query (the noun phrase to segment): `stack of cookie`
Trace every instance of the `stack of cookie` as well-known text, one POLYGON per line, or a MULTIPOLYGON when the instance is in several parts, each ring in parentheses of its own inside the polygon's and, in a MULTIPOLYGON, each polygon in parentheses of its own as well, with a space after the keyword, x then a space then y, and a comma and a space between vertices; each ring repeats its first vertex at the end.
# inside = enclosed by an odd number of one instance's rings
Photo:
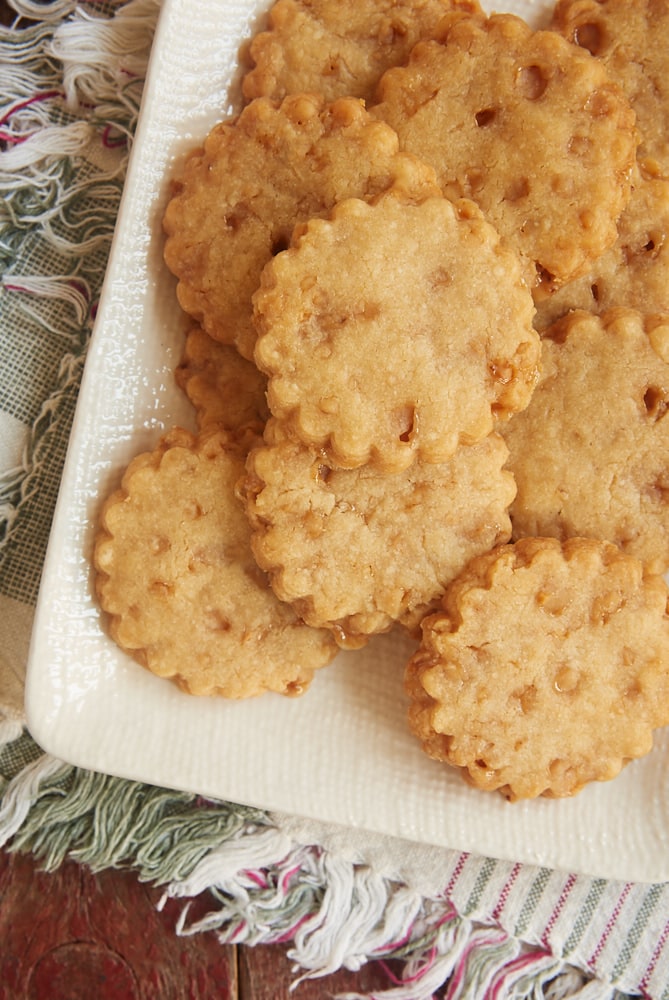
POLYGON ((176 179, 164 219, 166 264, 176 276, 179 304, 193 321, 176 379, 196 409, 197 436, 178 429, 129 466, 120 489, 105 501, 96 549, 97 589, 115 640, 151 670, 194 693, 244 697, 269 691, 298 694, 341 647, 354 648, 394 626, 408 628, 419 646, 407 669, 410 723, 428 754, 457 766, 470 781, 512 797, 573 794, 587 781, 610 778, 629 760, 650 750, 653 729, 669 723, 669 621, 663 572, 669 568, 668 453, 669 309, 662 214, 669 207, 665 84, 660 56, 639 74, 634 52, 667 51, 669 4, 659 25, 647 2, 558 3, 552 30, 534 31, 515 15, 486 15, 473 0, 363 0, 351 13, 330 0, 278 0, 263 31, 252 42, 241 113, 215 127, 176 179))

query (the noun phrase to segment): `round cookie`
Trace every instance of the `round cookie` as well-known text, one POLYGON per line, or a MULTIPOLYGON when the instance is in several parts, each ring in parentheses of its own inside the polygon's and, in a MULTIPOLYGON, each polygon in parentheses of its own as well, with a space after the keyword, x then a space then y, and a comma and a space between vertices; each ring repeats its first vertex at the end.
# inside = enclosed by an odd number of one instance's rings
POLYGON ((460 443, 471 444, 490 434, 494 421, 527 406, 536 381, 540 344, 532 325, 533 305, 517 259, 471 201, 452 202, 440 195, 417 203, 392 190, 369 204, 353 198, 337 205, 328 220, 312 220, 297 233, 293 246, 266 265, 254 303, 257 338, 255 360, 268 375, 268 401, 271 413, 285 421, 304 443, 325 449, 335 465, 352 468, 369 463, 382 471, 399 472, 417 458, 429 462, 447 461, 460 443))
POLYGON ((606 67, 612 79, 621 85, 636 113, 640 142, 638 152, 639 165, 647 176, 669 178, 669 3, 664 0, 558 0, 551 25, 567 38, 596 56, 606 67))
POLYGON ((500 233, 527 263, 528 282, 553 289, 586 272, 591 263, 616 241, 616 222, 628 200, 636 147, 634 116, 627 100, 599 62, 552 31, 532 31, 518 16, 504 15, 446 15, 434 40, 417 43, 406 66, 387 71, 380 81, 374 115, 389 122, 400 136, 401 145, 434 166, 443 189, 450 196, 474 199, 500 233))
POLYGON ((244 452, 231 446, 224 431, 198 439, 178 428, 166 436, 154 452, 140 455, 129 464, 120 488, 105 501, 95 546, 96 588, 101 608, 111 616, 110 632, 115 642, 155 675, 174 679, 186 691, 195 695, 217 695, 237 699, 272 691, 288 695, 301 694, 308 686, 316 669, 330 662, 338 649, 329 631, 311 629, 298 619, 292 608, 279 602, 253 558, 250 547, 250 529, 234 488, 244 472, 244 452))
POLYGON ((177 292, 180 304, 215 340, 234 345, 250 361, 255 341, 251 302, 264 264, 289 243, 296 223, 327 214, 334 204, 347 197, 371 198, 395 184, 406 185, 411 192, 438 191, 433 171, 410 156, 398 152, 398 138, 389 126, 373 120, 359 100, 345 97, 330 104, 319 96, 293 95, 280 104, 261 98, 248 105, 236 119, 216 125, 207 138, 203 149, 189 157, 162 220, 167 237, 164 249, 166 264, 178 279, 177 292))
POLYGON ((476 445, 459 448, 448 462, 430 465, 417 461, 406 471, 388 477, 367 466, 352 470, 339 469, 325 463, 321 452, 286 436, 273 420, 266 429, 266 444, 250 452, 244 489, 247 512, 253 528, 252 547, 258 563, 268 572, 275 592, 283 600, 291 602, 300 616, 311 625, 331 627, 342 644, 358 644, 369 635, 388 630, 396 620, 412 630, 436 603, 448 583, 471 558, 510 538, 508 507, 516 491, 512 475, 502 469, 508 453, 501 437, 494 433, 476 445))
POLYGON ((265 397, 266 379, 253 363, 244 359, 234 347, 215 341, 200 327, 194 327, 188 332, 181 361, 175 372, 175 380, 195 408, 198 431, 223 429, 234 435, 243 435, 247 432, 261 436, 269 414, 265 397))
POLYGON ((542 377, 527 410, 513 418, 502 430, 510 450, 509 467, 517 480, 518 492, 511 509, 514 537, 544 535, 562 538, 581 535, 610 540, 661 572, 669 568, 669 376, 669 316, 645 316, 632 310, 618 309, 599 316, 583 312, 572 313, 545 331, 542 347, 542 377))
POLYGON ((543 330, 569 312, 578 309, 600 313, 619 306, 632 308, 649 313, 669 312, 669 181, 659 178, 646 178, 637 175, 630 201, 619 221, 619 235, 615 245, 598 259, 586 275, 567 284, 550 296, 537 296, 535 326, 539 330, 543 330))
POLYGON ((574 795, 588 782, 613 779, 629 761, 651 751, 654 730, 669 723, 669 626, 667 586, 661 576, 647 573, 640 562, 609 543, 587 539, 558 540, 534 538, 508 545, 475 559, 445 593, 442 610, 424 621, 422 644, 405 671, 410 726, 430 756, 456 766, 470 783, 484 790, 498 790, 510 800, 540 796, 558 797, 574 795))
POLYGON ((243 95, 248 99, 266 96, 280 100, 289 93, 311 92, 321 94, 328 100, 348 95, 370 100, 381 75, 388 67, 404 63, 415 43, 435 29, 441 18, 458 0, 357 0, 353 3, 344 3, 340 0, 279 0, 270 8, 268 30, 259 33, 252 41, 249 52, 254 68, 245 75, 242 85, 243 95))

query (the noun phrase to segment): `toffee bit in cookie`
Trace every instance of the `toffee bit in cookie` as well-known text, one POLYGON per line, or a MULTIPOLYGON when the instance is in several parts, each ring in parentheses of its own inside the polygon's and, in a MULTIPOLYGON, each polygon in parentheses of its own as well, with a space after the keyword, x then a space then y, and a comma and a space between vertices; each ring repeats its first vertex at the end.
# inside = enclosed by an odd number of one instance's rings
POLYGON ((541 332, 562 317, 577 309, 600 313, 620 305, 649 313, 669 312, 669 180, 645 177, 635 170, 633 190, 630 201, 619 220, 617 242, 591 266, 587 274, 567 284, 552 295, 536 294, 536 307, 535 326, 541 332))
POLYGON ((552 27, 570 40, 596 57, 625 92, 635 112, 640 139, 638 157, 642 173, 647 177, 669 179, 669 4, 664 0, 608 0, 604 3, 593 0, 558 0, 553 14, 552 27))
POLYGON ((293 246, 266 266, 254 303, 258 339, 255 354, 257 364, 268 376, 269 408, 307 445, 324 448, 334 464, 351 469, 369 463, 382 471, 399 472, 416 460, 439 463, 450 458, 460 444, 475 444, 491 432, 494 422, 527 406, 537 379, 540 342, 532 327, 533 304, 517 259, 470 200, 453 203, 440 195, 417 203, 393 188, 370 205, 354 198, 338 204, 328 220, 313 220, 298 234, 293 246))
POLYGON ((485 790, 497 790, 509 799, 573 796, 588 782, 610 780, 630 761, 651 751, 654 730, 669 723, 669 594, 665 581, 610 543, 578 538, 561 543, 554 539, 528 538, 475 558, 447 590, 440 611, 424 620, 422 644, 405 671, 410 725, 428 755, 456 767, 472 785, 485 790))
POLYGON ((551 291, 585 272, 591 263, 616 241, 616 222, 628 201, 637 140, 634 114, 622 90, 612 80, 602 64, 552 31, 532 31, 521 19, 509 14, 486 17, 480 9, 465 16, 461 11, 444 17, 434 38, 416 44, 406 66, 389 69, 382 77, 371 113, 393 125, 403 147, 434 166, 443 190, 451 196, 474 198, 500 233, 520 253, 527 266, 528 281, 551 291))
POLYGON ((101 607, 110 615, 110 632, 115 642, 155 675, 174 679, 185 691, 195 695, 219 695, 235 699, 256 696, 268 690, 292 696, 306 690, 316 670, 331 661, 338 649, 329 631, 306 627, 289 606, 279 602, 254 560, 250 546, 250 529, 234 490, 244 471, 244 454, 222 430, 198 439, 178 428, 167 435, 155 451, 136 457, 125 472, 121 489, 105 500, 95 546, 96 588, 101 607))

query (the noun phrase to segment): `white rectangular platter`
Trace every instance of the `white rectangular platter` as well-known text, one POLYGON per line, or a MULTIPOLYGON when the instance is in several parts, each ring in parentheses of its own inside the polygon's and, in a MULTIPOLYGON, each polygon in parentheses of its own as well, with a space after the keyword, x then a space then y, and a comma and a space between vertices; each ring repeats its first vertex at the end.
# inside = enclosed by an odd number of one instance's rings
MULTIPOLYGON (((507 803, 499 796, 470 790, 455 772, 426 758, 408 729, 401 674, 412 644, 394 634, 377 638, 364 651, 341 654, 333 666, 319 672, 306 696, 297 700, 268 695, 242 703, 193 698, 142 669, 109 640, 94 597, 90 559, 99 507, 134 454, 153 447, 163 432, 176 424, 192 426, 191 410, 174 384, 173 371, 180 357, 184 326, 176 303, 174 283, 163 265, 161 223, 170 178, 184 157, 230 109, 240 43, 251 36, 264 3, 253 0, 202 0, 195 10, 191 0, 166 0, 162 11, 107 278, 85 372, 43 578, 28 672, 27 709, 31 734, 51 754, 87 769, 439 846, 624 880, 659 881, 669 877, 669 734, 661 733, 651 756, 630 765, 614 782, 589 787, 572 800, 507 803)), ((546 14, 546 2, 501 4, 537 26, 546 14)))

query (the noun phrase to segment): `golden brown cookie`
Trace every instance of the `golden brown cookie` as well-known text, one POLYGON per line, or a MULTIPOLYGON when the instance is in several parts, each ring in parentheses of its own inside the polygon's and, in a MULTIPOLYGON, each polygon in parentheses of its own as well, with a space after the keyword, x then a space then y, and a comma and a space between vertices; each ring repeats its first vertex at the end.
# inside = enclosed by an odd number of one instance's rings
POLYGON ((664 0, 558 0, 551 25, 567 38, 596 56, 606 67, 612 79, 619 83, 627 95, 636 113, 640 140, 638 154, 640 166, 647 176, 669 178, 669 3, 664 0))
POLYGON ((337 205, 329 219, 313 220, 300 230, 292 248, 274 258, 263 271, 261 287, 254 297, 257 342, 255 356, 258 366, 268 374, 268 406, 306 444, 325 448, 334 464, 350 468, 370 463, 382 471, 398 472, 417 458, 427 462, 447 461, 460 443, 471 444, 490 434, 495 419, 526 407, 536 381, 540 344, 532 326, 533 305, 517 259, 471 201, 453 203, 440 195, 417 203, 393 190, 370 204, 353 198, 337 205))
POLYGON ((446 194, 475 199, 497 230, 527 261, 529 283, 540 282, 552 289, 586 272, 590 264, 616 241, 616 222, 630 196, 630 174, 635 160, 636 138, 633 113, 621 90, 612 82, 602 64, 552 31, 534 31, 514 15, 458 15, 444 17, 436 39, 417 43, 406 67, 389 69, 381 79, 373 114, 389 122, 400 136, 401 146, 433 165, 446 194))
POLYGON ((433 171, 410 156, 398 153, 398 139, 389 126, 373 120, 358 99, 344 98, 330 104, 316 96, 295 95, 287 98, 278 106, 268 99, 258 99, 246 107, 237 118, 214 127, 201 150, 189 158, 164 215, 166 264, 178 279, 177 292, 182 308, 201 324, 214 339, 237 346, 244 357, 251 359, 255 340, 251 303, 264 264, 289 243, 295 225, 312 217, 326 215, 334 204, 346 197, 371 198, 395 184, 406 185, 411 191, 438 190, 433 171))
POLYGON ((669 312, 669 181, 659 178, 645 178, 637 174, 630 202, 619 220, 619 235, 615 245, 598 259, 586 275, 569 283, 549 297, 538 297, 535 327, 541 331, 570 311, 577 309, 600 313, 618 306, 627 307, 650 313, 669 312))
POLYGON ((343 645, 389 629, 396 620, 413 629, 443 593, 446 585, 471 558, 510 538, 508 507, 516 491, 512 475, 502 469, 508 453, 501 437, 494 433, 476 445, 459 448, 448 462, 437 464, 414 463, 408 470, 388 477, 367 466, 349 471, 330 466, 319 451, 290 438, 272 420, 266 430, 267 443, 250 452, 244 490, 253 531, 252 547, 258 563, 269 573, 273 588, 281 599, 291 602, 300 616, 311 625, 331 627, 343 645))
POLYGON ((181 361, 175 372, 175 380, 195 408, 199 432, 222 428, 233 434, 249 432, 261 436, 269 413, 266 402, 266 379, 254 364, 243 358, 235 348, 215 341, 201 327, 194 327, 188 332, 181 361))
POLYGON ((470 783, 481 789, 498 790, 511 800, 538 796, 561 797, 575 794, 588 782, 612 779, 630 761, 651 751, 654 729, 669 724, 669 626, 667 586, 661 576, 647 573, 640 562, 608 543, 576 538, 562 544, 554 539, 528 538, 477 558, 446 591, 442 610, 424 621, 422 645, 408 665, 406 676, 410 725, 430 756, 456 766, 470 783))
POLYGON ((316 669, 331 661, 338 649, 329 631, 311 629, 298 619, 291 607, 280 603, 253 559, 250 547, 250 530, 243 510, 233 491, 244 470, 244 453, 232 446, 223 431, 198 439, 178 429, 170 433, 153 452, 136 457, 125 472, 121 488, 105 501, 95 548, 96 588, 101 606, 110 616, 110 633, 118 645, 154 674, 174 679, 186 691, 195 695, 218 694, 228 698, 247 698, 270 690, 288 695, 301 694, 308 686, 316 669))
POLYGON ((286 94, 305 92, 319 93, 329 100, 348 95, 370 100, 380 76, 388 67, 404 63, 413 45, 421 38, 429 35, 446 11, 457 4, 457 0, 360 0, 348 5, 338 0, 279 0, 270 8, 268 29, 256 35, 251 44, 249 52, 254 67, 243 79, 243 94, 248 99, 265 96, 281 100, 286 94))
POLYGON ((572 313, 545 331, 542 347, 542 377, 528 409, 501 429, 510 448, 509 467, 516 477, 518 492, 511 510, 515 536, 548 535, 561 538, 583 535, 610 540, 661 572, 669 568, 669 316, 646 316, 632 310, 618 309, 599 316, 581 312, 572 313))

